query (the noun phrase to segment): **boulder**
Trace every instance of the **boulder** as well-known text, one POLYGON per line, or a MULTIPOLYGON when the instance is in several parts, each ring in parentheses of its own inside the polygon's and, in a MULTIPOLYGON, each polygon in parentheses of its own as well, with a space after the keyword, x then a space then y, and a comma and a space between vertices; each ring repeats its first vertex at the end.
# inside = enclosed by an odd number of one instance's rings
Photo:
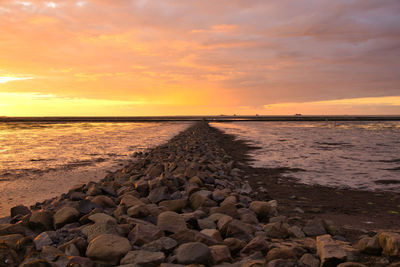
POLYGON ((383 253, 390 256, 395 257, 400 257, 400 234, 391 232, 383 232, 379 234, 379 243, 383 250, 383 253))
POLYGON ((254 201, 250 203, 249 208, 251 210, 255 212, 260 220, 262 220, 268 218, 269 215, 271 210, 271 206, 268 202, 262 201, 254 201))
POLYGON ((161 229, 154 225, 150 224, 136 224, 136 225, 129 234, 128 237, 132 242, 132 244, 136 245, 141 246, 145 244, 158 239, 164 236, 164 232, 161 229))
POLYGON ((36 250, 42 250, 43 246, 51 246, 49 245, 53 244, 53 240, 52 240, 49 232, 42 232, 41 234, 37 236, 34 240, 34 245, 35 243, 36 250))
POLYGON ((375 255, 379 255, 381 253, 382 249, 380 245, 378 235, 374 235, 376 236, 370 237, 366 236, 360 239, 356 245, 354 246, 362 253, 371 254, 375 255))
POLYGON ((203 229, 203 230, 199 232, 201 233, 211 237, 217 241, 221 242, 223 241, 221 235, 219 231, 215 229, 203 229))
POLYGON ((176 251, 176 258, 178 263, 183 264, 201 264, 208 265, 209 260, 211 256, 211 253, 209 247, 208 247, 202 243, 198 242, 191 242, 180 245, 176 251))
POLYGON ((358 254, 356 250, 350 246, 350 244, 346 242, 337 240, 333 240, 330 235, 323 235, 316 238, 317 253, 320 259, 321 263, 321 267, 326 267, 335 266, 343 262, 347 261, 351 261, 357 259, 358 254))
POLYGON ((232 260, 231 254, 229 249, 228 246, 224 245, 215 245, 209 247, 211 255, 211 261, 213 264, 217 264, 223 262, 231 262, 232 260))
POLYGON ((23 205, 17 205, 19 206, 15 206, 10 209, 10 217, 12 218, 18 215, 24 215, 31 214, 31 212, 29 208, 23 205))
POLYGON ((217 226, 216 225, 214 221, 209 218, 205 218, 203 219, 197 219, 197 223, 200 229, 216 229, 217 226))
POLYGON ((267 255, 266 256, 266 261, 269 262, 273 260, 280 259, 297 259, 296 254, 293 249, 288 248, 278 247, 279 248, 274 248, 268 251, 267 255))
POLYGON ((167 253, 171 252, 178 244, 175 240, 169 237, 161 237, 160 239, 153 241, 142 246, 142 249, 155 252, 160 251, 167 253))
POLYGON ((128 239, 118 236, 110 234, 102 234, 92 240, 89 244, 86 251, 86 256, 94 260, 98 260, 112 264, 117 264, 122 257, 132 249, 128 239))
POLYGON ((242 256, 249 255, 255 252, 259 251, 265 255, 269 249, 270 247, 270 245, 266 238, 259 236, 257 236, 251 240, 240 252, 240 253, 242 256))
POLYGON ((19 234, 9 234, 11 235, 6 235, 0 236, 0 242, 3 242, 8 245, 11 249, 16 249, 17 247, 17 243, 22 237, 23 239, 23 235, 19 234))
POLYGON ((96 213, 94 214, 89 216, 88 219, 93 222, 99 224, 108 224, 106 223, 112 224, 116 224, 117 222, 117 220, 113 217, 107 214, 103 213, 96 213))
POLYGON ((247 243, 245 241, 235 238, 227 238, 223 241, 224 243, 224 244, 228 246, 232 254, 235 254, 240 251, 245 247, 247 243))
POLYGON ((72 207, 63 207, 54 214, 53 217, 54 228, 56 229, 60 228, 66 224, 74 222, 78 219, 79 219, 80 213, 78 210, 72 207))
POLYGON ((122 198, 120 202, 120 205, 124 205, 128 208, 139 204, 144 204, 141 200, 134 196, 130 194, 125 194, 122 198))
POLYGON ((253 226, 242 222, 239 220, 234 219, 228 222, 221 230, 221 233, 226 237, 232 237, 236 238, 249 242, 253 237, 254 230, 253 226))
POLYGON ((147 198, 150 202, 154 203, 158 203, 164 200, 168 200, 169 199, 168 188, 165 186, 160 186, 162 187, 158 187, 151 190, 147 198))
POLYGON ((29 225, 34 229, 40 231, 52 230, 53 228, 53 213, 49 211, 43 210, 38 210, 33 212, 29 220, 29 225))
POLYGON ((89 242, 98 236, 105 234, 119 235, 118 234, 118 232, 116 228, 116 224, 110 221, 111 222, 103 223, 96 223, 92 225, 89 225, 83 228, 81 231, 84 235, 86 235, 89 242))
POLYGON ((127 210, 127 215, 134 218, 140 218, 147 217, 150 213, 148 209, 147 210, 146 205, 142 204, 138 204, 131 207, 127 210))
POLYGON ((91 201, 93 203, 94 203, 99 206, 103 208, 112 208, 117 206, 111 198, 104 195, 97 195, 99 196, 95 196, 91 201))
POLYGON ((306 253, 300 258, 299 263, 302 265, 300 266, 311 267, 318 267, 320 266, 320 262, 319 259, 318 259, 311 254, 307 253, 306 253))
POLYGON ((176 233, 187 228, 186 225, 184 218, 180 215, 174 212, 170 211, 166 211, 159 214, 157 220, 157 226, 162 230, 174 233, 176 233))
POLYGON ((178 199, 174 200, 169 200, 161 201, 159 204, 159 206, 163 206, 167 208, 169 211, 180 212, 186 207, 188 201, 185 199, 178 199))
POLYGON ((320 219, 312 219, 314 220, 309 220, 303 228, 303 232, 308 236, 315 236, 324 235, 327 233, 324 226, 323 221, 320 219))
POLYGON ((160 252, 154 252, 143 250, 137 250, 133 251, 129 251, 121 260, 121 265, 125 265, 130 264, 134 266, 151 267, 156 267, 158 266, 164 261, 165 257, 164 253, 160 252))
POLYGON ((209 191, 205 190, 201 190, 191 194, 191 195, 189 199, 190 201, 191 207, 195 210, 199 208, 200 207, 210 207, 215 206, 218 204, 216 202, 209 198, 209 197, 212 193, 209 191))
POLYGON ((289 226, 288 224, 280 221, 277 222, 269 223, 264 226, 263 229, 268 237, 277 238, 286 238, 289 234, 289 229, 288 231, 289 226))
POLYGON ((0 236, 14 234, 25 234, 25 228, 20 224, 0 224, 0 236))
POLYGON ((303 231, 302 232, 301 228, 295 225, 288 228, 288 233, 291 237, 300 238, 300 239, 305 237, 305 235, 303 231))

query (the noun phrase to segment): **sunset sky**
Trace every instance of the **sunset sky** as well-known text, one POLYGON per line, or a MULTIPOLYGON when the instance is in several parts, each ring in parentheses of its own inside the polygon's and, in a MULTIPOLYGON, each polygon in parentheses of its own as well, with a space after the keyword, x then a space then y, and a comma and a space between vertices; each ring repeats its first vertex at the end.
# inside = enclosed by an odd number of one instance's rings
POLYGON ((311 114, 400 114, 400 0, 281 0, 277 1, 255 0, 94 0, 28 1, 0 0, 0 116, 99 116, 245 114, 285 115, 294 113, 311 114))

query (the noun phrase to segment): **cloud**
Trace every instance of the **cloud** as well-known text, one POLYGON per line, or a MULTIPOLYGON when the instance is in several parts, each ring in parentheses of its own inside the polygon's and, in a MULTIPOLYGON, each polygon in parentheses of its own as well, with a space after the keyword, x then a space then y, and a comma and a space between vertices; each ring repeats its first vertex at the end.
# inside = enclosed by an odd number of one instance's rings
POLYGON ((207 106, 207 98, 212 96, 208 103, 210 107, 219 101, 222 106, 241 106, 257 108, 265 104, 310 102, 369 97, 396 96, 400 95, 400 5, 399 0, 340 0, 274 1, 254 0, 186 1, 170 0, 160 1, 126 0, 117 1, 105 0, 51 2, 42 0, 20 1, 4 0, 0 9, 0 47, 1 51, 0 60, 8 74, 29 73, 46 79, 35 79, 21 83, 3 83, 1 90, 24 92, 34 89, 46 94, 66 94, 72 97, 121 100, 141 96, 158 100, 173 90, 178 90, 181 96, 197 95, 201 101, 199 106, 207 106))
POLYGON ((27 80, 33 79, 33 77, 0 77, 0 83, 4 83, 16 81, 27 80))

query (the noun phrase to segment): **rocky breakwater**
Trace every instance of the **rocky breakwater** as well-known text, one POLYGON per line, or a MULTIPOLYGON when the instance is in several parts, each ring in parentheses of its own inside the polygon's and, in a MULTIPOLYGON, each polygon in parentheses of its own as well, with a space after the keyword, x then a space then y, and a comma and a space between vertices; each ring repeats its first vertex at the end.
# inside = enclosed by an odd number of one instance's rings
POLYGON ((107 176, 100 182, 76 186, 61 196, 30 207, 18 206, 11 208, 11 222, 0 225, 0 266, 140 266, 149 267, 158 266, 171 267, 191 264, 209 266, 342 266, 400 266, 400 235, 392 232, 386 232, 363 236, 358 244, 354 246, 347 242, 333 222, 314 219, 303 225, 296 225, 293 219, 278 215, 278 202, 266 198, 266 194, 252 189, 246 181, 240 167, 246 163, 234 162, 219 144, 223 134, 203 122, 194 125, 165 144, 145 153, 137 153, 135 162, 107 176))

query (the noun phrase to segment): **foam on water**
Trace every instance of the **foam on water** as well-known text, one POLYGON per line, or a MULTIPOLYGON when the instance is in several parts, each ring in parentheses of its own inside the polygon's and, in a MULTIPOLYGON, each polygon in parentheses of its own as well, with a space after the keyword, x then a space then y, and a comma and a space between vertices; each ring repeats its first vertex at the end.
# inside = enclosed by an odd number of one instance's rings
POLYGON ((336 187, 346 187, 364 190, 384 190, 400 192, 400 122, 234 122, 230 123, 212 123, 211 125, 236 136, 241 139, 248 140, 254 145, 262 148, 251 152, 254 159, 253 165, 257 167, 286 167, 303 169, 304 171, 288 173, 288 176, 296 178, 302 183, 322 185, 336 187))

